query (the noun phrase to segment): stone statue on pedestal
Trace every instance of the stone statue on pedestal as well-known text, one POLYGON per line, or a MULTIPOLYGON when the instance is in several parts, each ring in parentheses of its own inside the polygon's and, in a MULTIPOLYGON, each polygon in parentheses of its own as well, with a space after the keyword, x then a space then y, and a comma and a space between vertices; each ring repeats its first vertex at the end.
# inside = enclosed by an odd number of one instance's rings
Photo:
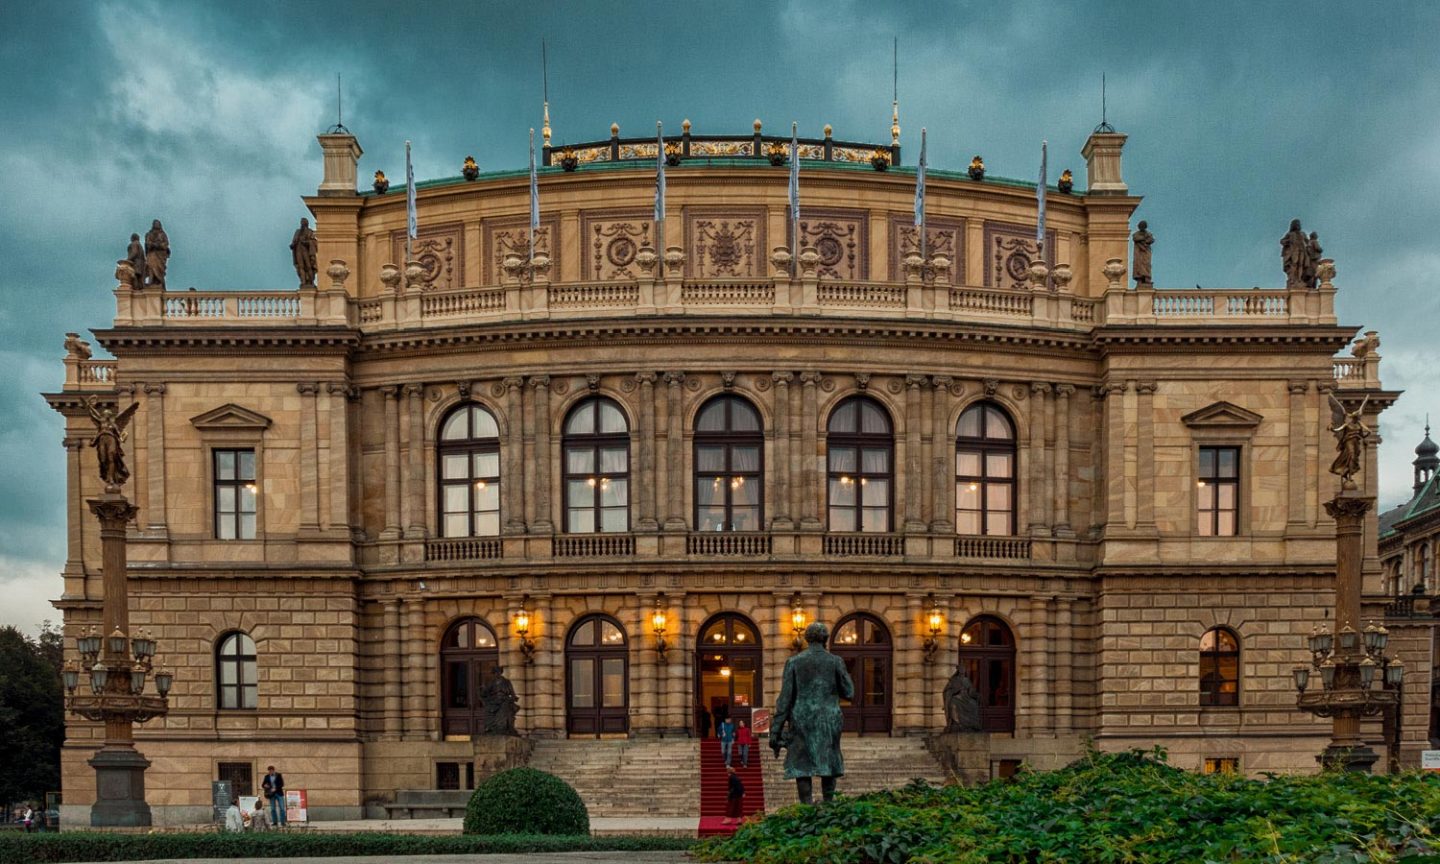
POLYGON ((809 647, 786 661, 782 685, 772 721, 771 746, 777 757, 782 747, 786 749, 785 776, 796 781, 799 801, 812 803, 812 777, 821 777, 823 800, 833 800, 836 779, 844 774, 844 763, 839 744, 843 720, 839 699, 854 699, 854 686, 843 661, 825 648, 830 633, 823 623, 814 622, 805 629, 804 638, 809 647))
POLYGON ((1311 232, 1306 242, 1306 268, 1304 276, 1304 281, 1307 288, 1314 289, 1318 287, 1318 275, 1319 265, 1323 255, 1323 250, 1318 240, 1317 232, 1311 232))
POLYGON ((96 449, 100 476, 109 491, 118 492, 130 476, 124 460, 123 443, 127 437, 126 427, 140 405, 134 402, 118 414, 109 407, 99 408, 93 395, 84 402, 97 431, 90 443, 96 449))
POLYGON ((309 227, 308 218, 302 218, 298 229, 294 232, 290 246, 294 268, 299 278, 301 287, 315 287, 317 274, 317 257, 318 247, 315 232, 309 227))
POLYGON ((946 719, 945 733, 965 733, 984 731, 980 713, 980 694, 962 666, 958 667, 947 683, 942 694, 946 719))
POLYGON ((127 251, 127 260, 133 273, 131 287, 136 290, 142 289, 146 283, 147 270, 145 249, 137 233, 132 233, 127 251))
POLYGON ((1282 252, 1282 266, 1286 275, 1286 285, 1287 289, 1306 285, 1306 272, 1310 267, 1310 249, 1309 240, 1301 228, 1300 220, 1296 219, 1291 222, 1290 229, 1281 240, 1282 252))
POLYGON ((485 715, 483 733, 489 735, 507 735, 514 736, 518 734, 515 727, 515 719, 518 712, 518 697, 512 685, 504 675, 501 666, 494 667, 492 680, 486 684, 481 693, 481 700, 485 715))
POLYGON ((1138 223, 1138 229, 1132 236, 1133 246, 1132 271, 1136 285, 1147 285, 1152 284, 1151 256, 1151 248, 1154 242, 1154 235, 1147 230, 1149 224, 1144 219, 1138 223))
POLYGON ((152 220, 152 227, 145 237, 145 273, 149 284, 164 290, 166 286, 166 273, 171 252, 168 236, 163 229, 160 220, 152 220))
POLYGON ((1337 454, 1329 470, 1342 478, 1342 490, 1353 490, 1357 488, 1352 477, 1363 468, 1366 448, 1366 441, 1372 432, 1360 419, 1368 401, 1368 394, 1354 412, 1347 411, 1332 393, 1330 399, 1337 413, 1339 424, 1331 429, 1337 439, 1337 454))

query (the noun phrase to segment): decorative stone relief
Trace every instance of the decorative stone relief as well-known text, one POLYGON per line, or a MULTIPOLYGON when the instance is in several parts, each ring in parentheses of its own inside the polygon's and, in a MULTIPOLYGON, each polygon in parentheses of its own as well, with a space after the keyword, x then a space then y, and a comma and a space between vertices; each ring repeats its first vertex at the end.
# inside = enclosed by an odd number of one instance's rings
POLYGON ((893 378, 887 382, 886 387, 887 391, 893 395, 898 395, 903 391, 904 385, 899 378, 893 378))
MULTIPOLYGON (((1034 237, 1035 229, 1029 226, 987 222, 984 227, 986 257, 985 286, 1012 289, 1027 290, 1032 265, 1038 257, 1038 248, 1034 237)), ((1056 232, 1047 230, 1045 262, 1053 268, 1056 232)))
POLYGON ((686 261, 686 276, 698 278, 763 278, 767 275, 765 255, 765 212, 763 208, 685 208, 685 246, 691 252, 686 261))
MULTIPOLYGON (((486 268, 486 284, 501 284, 505 258, 512 256, 523 262, 530 260, 529 218, 522 217, 517 219, 486 220, 484 227, 484 241, 486 268)), ((552 243, 552 238, 559 236, 559 216, 542 217, 540 225, 535 231, 535 254, 549 256, 551 272, 560 272, 558 244, 552 243)), ((530 267, 520 267, 517 275, 523 283, 531 279, 530 267)))
MULTIPOLYGON (((834 210, 807 210, 803 208, 799 225, 799 250, 813 250, 817 257, 817 272, 820 277, 835 279, 854 280, 868 279, 868 219, 864 211, 834 210)), ((787 219, 787 243, 794 224, 787 219)))
POLYGON ((646 210, 627 211, 586 211, 581 214, 581 228, 585 246, 582 252, 582 277, 588 280, 613 281, 635 279, 642 273, 637 258, 642 247, 653 247, 651 212, 646 210))
MULTIPOLYGON (((926 252, 929 257, 943 256, 950 261, 950 268, 938 272, 927 266, 922 272, 926 282, 932 283, 937 279, 943 284, 962 284, 965 276, 964 238, 965 220, 926 217, 926 252)), ((891 214, 889 232, 888 280, 899 281, 905 277, 902 268, 905 257, 919 253, 918 232, 911 214, 891 214)))
MULTIPOLYGON (((411 247, 411 258, 420 265, 419 281, 423 290, 443 290, 460 287, 463 273, 463 254, 462 225, 456 223, 423 227, 411 247)), ((405 263, 405 233, 404 229, 391 232, 393 261, 405 263)))

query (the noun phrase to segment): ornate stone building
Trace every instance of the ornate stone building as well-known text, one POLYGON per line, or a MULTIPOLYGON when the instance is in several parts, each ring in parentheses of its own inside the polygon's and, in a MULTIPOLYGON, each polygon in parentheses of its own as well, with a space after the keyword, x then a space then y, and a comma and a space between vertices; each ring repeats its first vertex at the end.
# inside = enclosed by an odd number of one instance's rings
MULTIPOLYGON (((63 390, 46 396, 64 417, 69 463, 69 553, 59 600, 69 640, 99 619, 99 540, 83 501, 97 492, 82 397, 138 407, 128 493, 141 510, 129 533, 132 626, 151 629, 176 673, 170 716, 140 729, 157 821, 204 817, 212 778, 249 782, 277 763, 320 818, 356 814, 402 790, 469 783, 474 773, 596 735, 673 742, 677 773, 709 708, 743 717, 772 703, 799 627, 827 621, 860 689, 846 713, 860 767, 869 736, 921 738, 943 730, 942 687, 959 665, 978 685, 986 734, 941 741, 997 771, 1019 759, 1053 767, 1093 740, 1105 748, 1168 746, 1177 765, 1310 771, 1329 727, 1296 710, 1291 667, 1308 659, 1304 637, 1332 605, 1334 530, 1320 503, 1333 495, 1328 396, 1367 405, 1369 423, 1398 395, 1381 389, 1377 356, 1335 358, 1355 332, 1333 316, 1333 264, 1322 262, 1318 286, 1276 290, 1163 290, 1126 280, 1132 197, 1120 172, 1124 135, 1097 131, 1083 147, 1090 189, 1049 195, 1045 255, 1038 254, 1034 185, 931 169, 923 259, 912 215, 915 173, 898 163, 875 171, 875 148, 819 138, 802 143, 802 218, 788 219, 786 171, 767 160, 769 137, 691 136, 687 125, 668 175, 667 225, 653 224, 655 142, 618 138, 545 154, 532 255, 526 176, 508 172, 419 183, 417 240, 406 264, 406 194, 355 191, 359 144, 348 134, 323 134, 324 182, 306 201, 318 235, 320 287, 267 291, 166 291, 119 282, 113 323, 93 332, 113 361, 72 343, 63 390), (482 690, 499 664, 520 695, 519 740, 482 739, 482 690)), ((82 810, 95 794, 87 758, 101 730, 74 719, 63 756, 66 802, 82 810)), ((1378 603, 1385 601, 1372 539, 1366 566, 1378 603)), ((1362 482, 1375 491, 1373 449, 1362 482)))

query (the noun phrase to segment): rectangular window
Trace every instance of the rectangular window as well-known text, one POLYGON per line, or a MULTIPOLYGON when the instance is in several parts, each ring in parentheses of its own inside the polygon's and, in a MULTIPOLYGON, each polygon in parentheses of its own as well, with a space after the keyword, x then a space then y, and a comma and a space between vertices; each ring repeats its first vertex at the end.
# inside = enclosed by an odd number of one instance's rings
POLYGON ((232 796, 239 797, 253 795, 253 769, 251 763, 229 762, 219 762, 217 768, 217 780, 229 781, 232 796))
POLYGON ((257 491, 255 450, 251 449, 215 449, 213 453, 214 511, 215 538, 227 540, 248 540, 256 538, 257 491))
POLYGON ((1224 773, 1231 774, 1238 772, 1238 757, 1219 757, 1217 758, 1205 758, 1203 765, 1203 773, 1208 774, 1224 773))
POLYGON ((1199 536, 1233 536, 1238 535, 1240 447, 1200 447, 1197 474, 1197 532, 1199 536))

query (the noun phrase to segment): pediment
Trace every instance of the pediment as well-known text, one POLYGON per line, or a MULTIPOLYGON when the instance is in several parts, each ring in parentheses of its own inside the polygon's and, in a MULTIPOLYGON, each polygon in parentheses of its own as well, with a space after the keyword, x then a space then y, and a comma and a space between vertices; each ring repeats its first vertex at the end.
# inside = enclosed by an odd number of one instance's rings
POLYGON ((1247 429, 1252 429, 1260 424, 1263 419, 1261 415, 1225 401, 1220 401, 1181 417, 1182 422, 1189 427, 1247 429))
POLYGON ((232 403, 228 403, 191 418, 192 425, 203 431, 241 431, 262 432, 272 424, 271 419, 259 413, 232 403))

